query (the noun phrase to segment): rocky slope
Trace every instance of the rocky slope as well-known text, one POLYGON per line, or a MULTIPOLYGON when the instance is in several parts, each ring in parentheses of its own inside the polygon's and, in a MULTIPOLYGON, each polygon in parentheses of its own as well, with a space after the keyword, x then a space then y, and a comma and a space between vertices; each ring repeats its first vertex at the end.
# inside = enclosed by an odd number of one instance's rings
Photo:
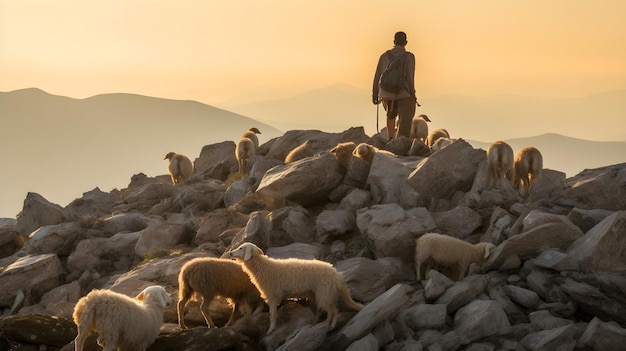
MULTIPOLYGON (((94 288, 105 288, 132 295, 152 284, 164 285, 176 301, 180 266, 196 256, 220 256, 243 241, 255 242, 271 257, 315 258, 332 262, 345 279, 355 300, 367 305, 360 313, 343 309, 337 327, 330 331, 324 323, 317 323, 309 302, 287 300, 279 310, 278 329, 265 336, 269 321, 267 309, 240 319, 231 327, 207 329, 195 303, 188 304, 186 319, 192 330, 178 329, 175 304, 166 311, 162 333, 149 350, 522 350, 616 350, 622 348, 626 340, 626 163, 583 172, 568 179, 560 171, 545 169, 526 198, 521 198, 509 183, 503 181, 494 189, 485 189, 485 150, 474 148, 462 139, 426 156, 406 156, 409 141, 401 137, 386 144, 382 135, 366 136, 362 128, 353 128, 341 133, 294 130, 264 143, 253 160, 249 178, 238 177, 233 140, 205 146, 195 161, 194 176, 183 185, 173 187, 167 175, 151 178, 139 173, 133 176, 127 188, 106 193, 94 188, 64 208, 35 193, 28 194, 19 217, 0 220, 0 306, 5 311, 0 321, 0 349, 72 350, 76 330, 70 316, 77 300, 94 288), (427 232, 439 232, 471 242, 490 241, 498 246, 483 265, 473 265, 469 276, 457 282, 434 270, 423 281, 417 281, 414 267, 415 240, 427 232), (397 154, 377 153, 371 165, 355 156, 343 165, 327 150, 346 141, 366 142, 397 154), (296 162, 284 165, 285 155, 309 139, 296 162)), ((216 324, 225 324, 230 309, 222 300, 210 305, 216 324)), ((88 350, 98 350, 92 337, 88 350)))

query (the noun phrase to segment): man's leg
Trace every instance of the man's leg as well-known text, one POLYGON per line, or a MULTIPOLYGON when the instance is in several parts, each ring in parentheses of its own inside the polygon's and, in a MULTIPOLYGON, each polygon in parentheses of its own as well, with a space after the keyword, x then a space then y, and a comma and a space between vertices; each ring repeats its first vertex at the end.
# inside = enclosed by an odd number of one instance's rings
POLYGON ((383 105, 386 111, 387 120, 387 126, 388 138, 391 139, 396 136, 396 116, 398 115, 397 102, 393 100, 383 100, 383 105))
POLYGON ((414 98, 404 98, 395 101, 398 114, 399 118, 398 125, 398 136, 404 136, 409 137, 412 120, 415 114, 416 106, 414 98))

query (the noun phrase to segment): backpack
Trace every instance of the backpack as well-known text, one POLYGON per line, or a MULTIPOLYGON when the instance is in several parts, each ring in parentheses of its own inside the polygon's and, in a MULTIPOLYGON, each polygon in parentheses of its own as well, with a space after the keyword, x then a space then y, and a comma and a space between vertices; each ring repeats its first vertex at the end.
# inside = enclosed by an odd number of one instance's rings
POLYGON ((389 51, 387 54, 392 57, 390 62, 381 75, 379 82, 379 87, 384 90, 388 92, 396 94, 400 92, 406 88, 405 77, 405 59, 407 55, 406 52, 398 55, 394 57, 389 51))

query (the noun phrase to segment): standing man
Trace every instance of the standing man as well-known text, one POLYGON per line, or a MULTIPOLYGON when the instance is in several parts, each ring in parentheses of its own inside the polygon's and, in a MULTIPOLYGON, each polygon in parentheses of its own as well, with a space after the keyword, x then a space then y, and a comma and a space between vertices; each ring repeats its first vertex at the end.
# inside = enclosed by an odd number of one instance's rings
POLYGON ((396 117, 398 117, 398 122, 397 135, 409 137, 412 119, 415 113, 417 103, 414 84, 415 62, 415 56, 410 52, 406 51, 407 37, 405 32, 397 32, 394 36, 394 47, 381 55, 379 59, 374 78, 373 85, 373 103, 378 105, 381 101, 386 112, 387 118, 387 127, 389 139, 396 137, 396 117), (399 90, 390 88, 387 89, 396 91, 388 91, 380 87, 382 73, 388 68, 391 70, 390 66, 394 60, 398 60, 394 64, 394 70, 399 68, 398 72, 393 74, 390 72, 383 75, 387 76, 398 75, 398 79, 399 90))

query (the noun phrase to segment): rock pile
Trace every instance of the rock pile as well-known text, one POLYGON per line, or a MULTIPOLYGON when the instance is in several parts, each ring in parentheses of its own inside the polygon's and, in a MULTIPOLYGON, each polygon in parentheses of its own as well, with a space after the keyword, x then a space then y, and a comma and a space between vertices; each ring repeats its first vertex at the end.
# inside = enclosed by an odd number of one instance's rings
MULTIPOLYGON (((247 178, 238 177, 234 141, 205 146, 194 163, 194 175, 182 185, 174 186, 166 174, 152 178, 142 174, 133 175, 127 188, 104 193, 96 187, 64 208, 30 192, 18 217, 0 219, 0 307, 4 312, 0 322, 0 349, 23 349, 72 350, 76 329, 70 318, 75 302, 94 288, 105 288, 133 296, 148 285, 162 284, 176 300, 178 272, 183 264, 194 257, 220 257, 231 248, 245 241, 254 242, 273 258, 295 257, 330 261, 344 277, 355 300, 367 305, 359 313, 344 310, 334 331, 317 321, 308 301, 286 301, 279 310, 278 329, 265 336, 269 321, 267 309, 241 319, 228 328, 207 328, 196 304, 189 303, 186 322, 194 328, 182 331, 177 324, 176 303, 166 311, 162 333, 149 350, 491 350, 619 350, 626 342, 626 163, 586 171, 568 179, 561 172, 545 169, 526 198, 521 198, 510 183, 502 182, 494 189, 486 189, 485 152, 460 139, 427 156, 407 156, 409 143, 401 137, 387 143, 379 134, 369 138, 360 127, 338 133, 315 131, 291 131, 260 146, 247 178), (444 233, 470 242, 489 241, 498 246, 483 266, 473 265, 467 278, 456 282, 432 269, 424 281, 415 281, 415 240, 427 232, 444 233), (355 156, 344 166, 328 151, 339 143, 351 141, 393 150, 398 157, 379 151, 371 164, 355 156), (304 147, 311 156, 284 165, 285 155, 308 140, 304 147)), ((217 325, 226 323, 230 309, 222 300, 212 303, 211 313, 217 325)), ((93 337, 87 350, 98 350, 93 337)))

